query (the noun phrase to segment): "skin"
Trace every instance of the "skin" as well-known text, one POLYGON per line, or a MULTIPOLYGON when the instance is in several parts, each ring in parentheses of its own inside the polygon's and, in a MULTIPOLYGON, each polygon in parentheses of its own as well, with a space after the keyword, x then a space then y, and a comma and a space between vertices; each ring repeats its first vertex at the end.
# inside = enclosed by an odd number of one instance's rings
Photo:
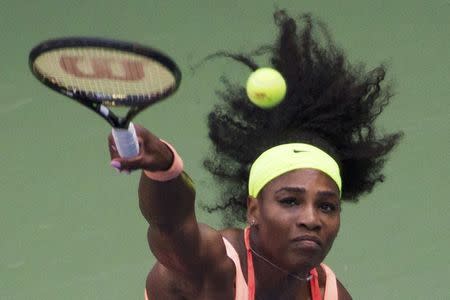
MULTIPOLYGON (((333 181, 320 171, 305 169, 290 172, 278 177, 265 186, 256 199, 249 198, 247 215, 250 221, 255 220, 256 225, 251 228, 251 247, 280 268, 275 268, 263 260, 254 256, 256 284, 256 299, 310 299, 309 284, 295 279, 289 273, 304 277, 311 268, 319 265, 330 249, 339 229, 340 215, 338 190, 333 181), (293 238, 314 236, 319 244, 309 241, 292 241, 293 238)), ((242 270, 247 270, 246 252, 242 229, 227 229, 218 231, 206 225, 198 223, 195 214, 195 190, 189 176, 183 172, 179 177, 166 182, 153 181, 143 174, 139 186, 139 206, 149 225, 147 237, 150 249, 158 261, 147 276, 146 287, 151 299, 206 299, 229 300, 234 298, 234 280, 236 273, 234 263, 226 254, 223 237, 227 238, 233 245, 240 257, 242 270)), ((147 170, 156 171, 169 169, 174 156, 166 145, 146 129, 135 125, 140 146, 140 153, 136 158, 124 159, 118 156, 112 137, 109 137, 109 148, 112 159, 121 171, 147 170)), ((352 299, 344 287, 338 282, 339 299, 352 299)), ((325 277, 323 270, 318 266, 319 278, 319 285, 324 289, 325 277)))

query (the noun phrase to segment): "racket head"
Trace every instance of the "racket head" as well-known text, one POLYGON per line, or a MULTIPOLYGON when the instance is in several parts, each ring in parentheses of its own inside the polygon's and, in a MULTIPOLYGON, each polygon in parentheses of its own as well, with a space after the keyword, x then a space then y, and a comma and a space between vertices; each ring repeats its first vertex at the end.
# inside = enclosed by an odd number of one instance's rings
POLYGON ((29 55, 29 66, 33 74, 45 85, 58 92, 82 102, 96 102, 108 107, 114 107, 118 106, 131 107, 135 110, 140 110, 165 98, 174 93, 179 87, 181 80, 181 72, 174 61, 160 51, 140 44, 102 38, 80 37, 66 37, 43 41, 32 49, 29 55))

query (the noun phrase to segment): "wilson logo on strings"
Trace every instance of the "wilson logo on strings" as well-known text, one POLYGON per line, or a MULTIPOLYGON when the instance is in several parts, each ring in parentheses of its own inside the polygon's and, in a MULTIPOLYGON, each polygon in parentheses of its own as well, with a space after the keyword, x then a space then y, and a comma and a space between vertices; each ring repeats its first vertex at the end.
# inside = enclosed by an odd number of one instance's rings
POLYGON ((72 56, 62 55, 59 62, 61 68, 67 73, 76 77, 84 79, 105 79, 125 81, 137 81, 141 80, 145 77, 144 68, 142 62, 125 59, 116 60, 112 58, 94 57, 87 58, 80 56, 72 56))

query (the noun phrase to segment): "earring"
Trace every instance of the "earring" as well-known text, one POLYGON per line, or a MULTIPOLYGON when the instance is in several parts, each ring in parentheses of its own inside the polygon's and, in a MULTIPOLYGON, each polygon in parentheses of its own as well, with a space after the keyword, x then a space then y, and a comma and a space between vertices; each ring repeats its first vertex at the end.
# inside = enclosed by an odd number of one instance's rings
POLYGON ((251 228, 252 227, 256 225, 256 222, 253 218, 250 223, 251 228))

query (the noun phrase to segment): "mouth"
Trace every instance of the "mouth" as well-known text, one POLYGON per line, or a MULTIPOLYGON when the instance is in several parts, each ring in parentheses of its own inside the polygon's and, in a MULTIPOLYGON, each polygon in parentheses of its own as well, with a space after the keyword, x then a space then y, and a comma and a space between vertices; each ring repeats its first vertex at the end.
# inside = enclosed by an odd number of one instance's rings
POLYGON ((322 248, 322 242, 318 237, 310 235, 302 235, 292 239, 292 243, 297 247, 301 248, 320 249, 322 248))

